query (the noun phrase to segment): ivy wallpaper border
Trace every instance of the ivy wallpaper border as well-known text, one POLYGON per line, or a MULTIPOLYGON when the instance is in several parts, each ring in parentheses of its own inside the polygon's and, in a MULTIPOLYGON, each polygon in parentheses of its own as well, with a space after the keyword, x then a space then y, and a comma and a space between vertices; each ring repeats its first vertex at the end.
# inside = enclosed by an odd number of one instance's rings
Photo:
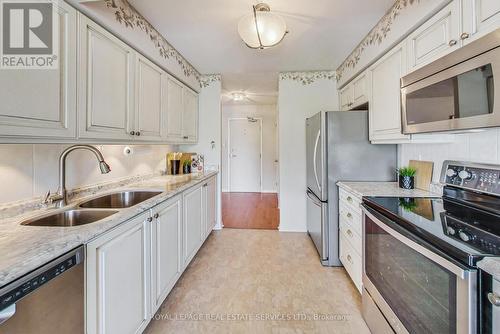
POLYGON ((116 21, 128 28, 135 29, 137 28, 143 31, 158 50, 161 57, 165 59, 174 59, 181 68, 186 77, 194 76, 197 81, 200 82, 200 73, 165 39, 161 33, 156 30, 150 22, 146 19, 126 0, 104 0, 106 7, 114 11, 116 21))
POLYGON ((303 85, 308 85, 313 83, 317 80, 321 79, 330 80, 334 80, 336 77, 336 71, 309 71, 307 72, 283 72, 279 74, 279 80, 290 80, 299 82, 303 85))
POLYGON ((415 4, 419 4, 421 0, 397 0, 394 4, 362 41, 358 45, 337 69, 337 80, 339 81, 342 77, 345 71, 350 68, 354 69, 359 62, 362 54, 367 47, 381 44, 391 30, 391 27, 396 19, 400 15, 401 11, 415 4))
POLYGON ((206 75, 201 75, 200 78, 200 86, 201 88, 205 88, 209 87, 212 83, 217 82, 221 82, 222 80, 222 76, 219 74, 208 74, 206 75))

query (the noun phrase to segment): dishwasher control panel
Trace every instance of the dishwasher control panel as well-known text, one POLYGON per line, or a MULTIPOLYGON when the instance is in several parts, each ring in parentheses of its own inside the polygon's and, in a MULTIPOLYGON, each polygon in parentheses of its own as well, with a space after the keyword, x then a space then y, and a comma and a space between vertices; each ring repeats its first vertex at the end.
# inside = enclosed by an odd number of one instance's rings
POLYGON ((0 290, 0 311, 15 303, 38 288, 62 274, 66 271, 82 262, 83 258, 83 247, 81 247, 76 250, 69 253, 30 273, 11 283, 0 290))

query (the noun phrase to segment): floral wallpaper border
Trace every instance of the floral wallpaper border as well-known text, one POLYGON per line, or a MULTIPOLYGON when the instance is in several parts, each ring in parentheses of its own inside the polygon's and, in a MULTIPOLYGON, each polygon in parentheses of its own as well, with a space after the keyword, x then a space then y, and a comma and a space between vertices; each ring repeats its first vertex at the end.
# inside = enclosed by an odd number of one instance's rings
POLYGON ((313 83, 319 79, 334 80, 336 77, 336 71, 309 71, 307 72, 283 72, 279 74, 279 80, 291 80, 300 82, 303 85, 308 85, 313 83))
POLYGON ((213 82, 221 82, 222 80, 222 76, 219 74, 208 74, 206 75, 201 75, 200 80, 200 87, 203 88, 209 87, 213 82))
POLYGON ((181 68, 183 72, 187 77, 194 76, 197 81, 200 81, 200 74, 175 48, 153 27, 151 23, 144 18, 127 0, 104 0, 106 7, 114 11, 116 21, 128 28, 134 29, 138 28, 144 32, 159 51, 160 56, 166 59, 170 59, 173 58, 181 68))
POLYGON ((391 26, 399 15, 401 11, 415 4, 419 4, 421 0, 397 0, 389 10, 369 33, 344 61, 337 70, 337 80, 341 79, 345 71, 350 68, 355 68, 359 61, 360 61, 361 55, 367 47, 374 45, 380 45, 387 35, 391 30, 391 26))

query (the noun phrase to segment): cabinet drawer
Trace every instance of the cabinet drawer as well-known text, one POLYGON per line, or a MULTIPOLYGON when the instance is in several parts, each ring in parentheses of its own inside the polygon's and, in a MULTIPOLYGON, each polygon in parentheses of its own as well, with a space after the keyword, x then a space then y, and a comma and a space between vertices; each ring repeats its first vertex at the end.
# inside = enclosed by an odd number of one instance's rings
POLYGON ((362 216, 356 212, 349 206, 343 205, 341 202, 339 210, 339 220, 343 220, 345 222, 350 225, 350 226, 354 231, 360 235, 362 234, 362 216))
POLYGON ((340 205, 344 204, 348 206, 352 207, 353 210, 360 215, 361 215, 361 209, 360 205, 362 200, 358 197, 347 191, 343 189, 339 188, 339 195, 340 205))
POLYGON ((341 233, 340 238, 340 259, 344 266, 347 272, 353 281, 356 287, 361 294, 362 288, 362 261, 360 256, 356 253, 351 245, 346 241, 344 236, 341 233))
POLYGON ((340 221, 340 232, 341 234, 344 238, 352 247, 357 254, 357 255, 361 257, 362 249, 362 239, 360 235, 356 231, 349 223, 344 220, 346 219, 341 218, 340 221))

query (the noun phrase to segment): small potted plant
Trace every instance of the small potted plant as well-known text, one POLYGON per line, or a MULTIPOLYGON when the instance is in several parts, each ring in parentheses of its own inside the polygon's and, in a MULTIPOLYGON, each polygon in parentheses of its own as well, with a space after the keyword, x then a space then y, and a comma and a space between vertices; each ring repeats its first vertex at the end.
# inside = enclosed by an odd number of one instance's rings
POLYGON ((190 174, 191 172, 191 161, 189 158, 188 160, 184 160, 183 165, 183 174, 190 174))
POLYGON ((405 189, 414 189, 416 169, 412 167, 403 167, 398 169, 398 171, 399 187, 405 189))

